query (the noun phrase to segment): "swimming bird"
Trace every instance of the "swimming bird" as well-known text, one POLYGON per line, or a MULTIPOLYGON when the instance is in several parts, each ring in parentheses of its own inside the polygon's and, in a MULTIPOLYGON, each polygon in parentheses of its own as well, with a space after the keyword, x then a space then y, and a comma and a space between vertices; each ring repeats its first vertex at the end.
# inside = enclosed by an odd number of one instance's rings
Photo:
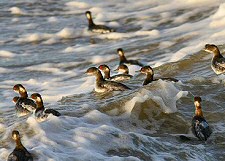
POLYGON ((19 117, 25 116, 31 113, 30 111, 25 108, 22 107, 21 102, 21 101, 18 102, 18 99, 19 101, 20 97, 14 97, 12 101, 15 103, 16 115, 19 117), (18 103, 17 105, 17 101, 18 103))
POLYGON ((36 105, 34 101, 28 98, 28 95, 26 90, 25 87, 24 87, 20 84, 16 84, 15 86, 14 84, 13 90, 21 95, 19 96, 21 97, 15 97, 14 96, 13 101, 16 105, 15 106, 17 114, 19 117, 22 116, 26 115, 33 112, 36 108, 36 105))
POLYGON ((125 56, 124 52, 122 48, 118 48, 120 49, 117 49, 117 52, 119 56, 120 60, 119 64, 122 65, 120 64, 124 64, 137 65, 143 67, 144 65, 138 61, 136 60, 127 60, 125 56))
POLYGON ((147 77, 146 78, 143 83, 143 85, 146 85, 152 82, 152 81, 156 81, 160 79, 163 80, 176 82, 180 81, 174 78, 162 78, 154 79, 154 73, 153 69, 149 66, 145 66, 141 68, 139 72, 140 72, 144 74, 146 74, 147 77))
POLYGON ((13 132, 12 130, 12 139, 16 142, 16 146, 12 153, 9 155, 7 161, 33 161, 33 157, 32 156, 23 145, 21 142, 21 140, 20 135, 18 131, 14 130, 13 132))
POLYGON ((129 74, 129 68, 124 64, 120 64, 122 65, 119 65, 117 69, 115 70, 122 73, 114 76, 117 76, 118 79, 121 80, 119 79, 124 80, 128 80, 132 78, 133 76, 129 74))
POLYGON ((192 132, 199 140, 206 141, 210 136, 212 132, 212 131, 204 117, 203 114, 201 106, 201 97, 194 97, 195 113, 195 115, 192 120, 192 132))
POLYGON ((91 13, 90 11, 86 11, 86 13, 85 13, 88 20, 88 30, 93 31, 91 32, 101 33, 105 34, 106 33, 114 32, 115 30, 111 28, 104 25, 97 25, 93 22, 91 13))
POLYGON ((41 95, 37 93, 33 93, 31 96, 31 98, 35 100, 37 105, 37 107, 34 114, 36 119, 40 122, 45 120, 48 116, 49 114, 53 114, 55 116, 60 116, 61 114, 57 111, 53 109, 45 109, 44 104, 43 106, 43 101, 41 95))
POLYGON ((115 76, 110 76, 110 69, 107 65, 103 64, 104 65, 101 65, 97 68, 100 69, 102 72, 103 70, 104 75, 104 79, 106 79, 114 81, 123 81, 128 80, 133 77, 131 76, 133 75, 130 75, 128 74, 129 70, 127 66, 125 65, 121 65, 116 69, 119 71, 125 72, 123 74, 113 75, 115 76))
POLYGON ((104 79, 99 69, 95 67, 90 67, 86 72, 87 75, 91 75, 96 77, 96 82, 95 91, 98 92, 103 92, 116 91, 120 91, 129 90, 130 88, 123 84, 118 82, 106 80, 104 79))
POLYGON ((204 51, 205 49, 205 51, 213 54, 213 57, 211 63, 211 67, 213 70, 217 75, 225 73, 225 59, 221 54, 217 46, 213 44, 206 44, 205 47, 204 51))

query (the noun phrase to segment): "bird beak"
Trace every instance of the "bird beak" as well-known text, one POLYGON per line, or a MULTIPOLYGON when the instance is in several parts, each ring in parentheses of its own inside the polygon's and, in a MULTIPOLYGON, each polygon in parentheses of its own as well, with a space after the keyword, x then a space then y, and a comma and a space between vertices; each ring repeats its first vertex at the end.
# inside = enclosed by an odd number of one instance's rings
POLYGON ((86 70, 85 74, 89 75, 93 75, 91 74, 87 71, 86 70))

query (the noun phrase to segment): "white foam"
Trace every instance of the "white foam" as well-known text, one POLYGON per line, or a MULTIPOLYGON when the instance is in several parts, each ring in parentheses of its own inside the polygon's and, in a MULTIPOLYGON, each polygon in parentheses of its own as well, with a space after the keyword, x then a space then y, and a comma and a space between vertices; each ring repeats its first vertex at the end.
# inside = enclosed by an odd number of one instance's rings
POLYGON ((172 55, 171 59, 170 60, 171 62, 175 62, 181 60, 183 58, 187 55, 189 54, 185 52, 187 50, 184 51, 183 49, 179 51, 172 55))
MULTIPOLYGON (((89 160, 91 157, 91 160, 139 160, 138 155, 130 156, 130 153, 127 157, 123 156, 117 156, 105 155, 109 150, 130 149, 133 151, 139 151, 139 146, 137 145, 142 145, 141 141, 157 146, 161 146, 159 141, 153 137, 143 135, 135 133, 123 131, 116 127, 113 123, 111 117, 108 116, 102 113, 97 110, 92 110, 91 112, 87 113, 84 117, 80 118, 64 116, 60 117, 50 117, 47 121, 39 123, 31 116, 25 120, 24 124, 27 124, 26 128, 30 131, 32 131, 32 133, 28 135, 21 130, 19 134, 23 135, 22 142, 27 149, 36 157, 39 161, 50 160, 63 160, 67 161, 74 160, 89 160), (140 140, 140 143, 135 140, 140 140)), ((10 149, 0 148, 0 159, 6 160, 8 154, 13 150, 13 145, 10 149)), ((12 129, 16 129, 17 125, 14 124, 6 133, 10 135, 12 129)), ((5 136, 4 141, 9 139, 5 136)), ((167 142, 166 146, 173 146, 168 144, 167 142)))
POLYGON ((17 39, 18 42, 38 42, 44 40, 46 40, 52 37, 52 34, 40 33, 31 33, 33 34, 28 34, 22 35, 22 37, 17 39))
POLYGON ((0 57, 11 58, 13 58, 16 54, 12 52, 4 50, 0 50, 0 57))
POLYGON ((0 67, 0 73, 6 73, 11 71, 11 70, 4 68, 0 67))
POLYGON ((55 65, 47 63, 46 64, 36 65, 24 68, 29 71, 35 71, 46 72, 55 74, 59 74, 59 75, 63 74, 67 74, 67 73, 60 70, 59 68, 53 66, 55 65))
POLYGON ((177 111, 176 105, 176 101, 180 99, 180 98, 185 96, 189 93, 186 91, 181 91, 174 86, 173 83, 168 82, 160 80, 159 80, 156 82, 152 83, 147 86, 152 89, 148 90, 144 89, 141 89, 138 93, 138 94, 129 101, 126 103, 125 108, 129 114, 131 112, 135 106, 136 103, 140 102, 142 103, 148 100, 151 100, 155 102, 161 109, 158 109, 166 113, 173 113, 177 111))
POLYGON ((225 3, 224 3, 222 4, 221 4, 218 10, 212 17, 213 21, 210 23, 210 27, 213 28, 217 28, 224 27, 225 25, 225 21, 224 23, 225 19, 224 17, 225 15, 225 3))
POLYGON ((88 46, 83 46, 79 44, 80 45, 77 45, 73 47, 69 47, 70 50, 74 52, 90 52, 93 48, 97 48, 98 46, 99 45, 92 44, 88 46))
POLYGON ((75 50, 75 48, 73 47, 67 47, 66 50, 65 48, 63 52, 68 53, 74 52, 75 50))
POLYGON ((106 62, 114 58, 113 54, 112 56, 93 56, 91 60, 92 63, 94 64, 98 64, 106 62))
POLYGON ((56 43, 60 42, 60 38, 58 37, 53 37, 43 42, 43 44, 51 45, 56 43))
POLYGON ((85 9, 90 8, 90 5, 87 3, 83 2, 71 1, 72 2, 67 2, 66 4, 67 6, 81 9, 85 9))
POLYGON ((107 24, 111 27, 118 28, 121 26, 118 22, 114 21, 112 21, 107 24))
POLYGON ((0 151, 0 158, 3 160, 7 160, 8 155, 10 154, 8 150, 5 148, 1 148, 0 151))
POLYGON ((54 23, 58 22, 58 19, 55 17, 49 17, 48 20, 48 22, 54 23))
POLYGON ((225 15, 225 3, 222 3, 219 7, 219 8, 216 13, 213 13, 215 14, 211 17, 214 19, 219 19, 224 17, 225 15))
POLYGON ((170 47, 175 44, 174 42, 170 41, 162 41, 164 42, 160 42, 159 47, 160 49, 164 49, 170 47))
POLYGON ((152 38, 156 38, 160 36, 160 32, 157 30, 153 30, 149 31, 139 30, 141 31, 137 31, 133 33, 125 33, 113 32, 106 34, 99 35, 99 38, 106 39, 104 38, 111 39, 119 39, 130 38, 138 36, 150 36, 152 38))
POLYGON ((141 67, 136 65, 128 65, 129 70, 129 74, 134 75, 136 75, 138 73, 140 73, 136 71, 140 71, 141 67))
POLYGON ((155 38, 159 37, 160 33, 158 30, 154 30, 150 31, 139 31, 135 32, 135 35, 138 36, 147 36, 145 35, 150 36, 154 38, 155 38))
POLYGON ((109 39, 118 39, 127 38, 131 37, 131 33, 130 35, 125 33, 111 32, 111 33, 99 35, 99 38, 106 39, 106 38, 109 39))
POLYGON ((6 127, 5 125, 0 123, 0 132, 1 132, 5 131, 6 127))
POLYGON ((75 31, 74 29, 70 28, 65 28, 63 29, 56 34, 58 36, 61 38, 74 38, 76 36, 75 31))
POLYGON ((43 44, 47 44, 49 45, 60 42, 61 39, 69 39, 74 38, 80 35, 81 32, 74 32, 76 31, 72 28, 66 28, 68 27, 64 28, 58 32, 54 34, 44 33, 35 33, 25 34, 21 36, 15 41, 19 42, 24 43, 30 42, 28 43, 44 41, 43 44))
POLYGON ((12 22, 19 22, 21 20, 18 18, 14 18, 13 17, 12 22))
POLYGON ((12 7, 8 10, 12 12, 10 13, 13 14, 21 15, 25 14, 25 11, 24 11, 18 7, 12 7))

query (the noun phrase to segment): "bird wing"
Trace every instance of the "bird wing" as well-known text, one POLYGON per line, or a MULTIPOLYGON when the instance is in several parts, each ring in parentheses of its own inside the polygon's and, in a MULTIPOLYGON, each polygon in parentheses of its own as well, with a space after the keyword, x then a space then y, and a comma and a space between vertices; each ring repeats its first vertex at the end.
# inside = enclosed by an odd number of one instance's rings
POLYGON ((115 81, 121 81, 128 80, 133 77, 131 76, 133 75, 125 74, 117 74, 119 75, 115 75, 110 78, 110 80, 115 81))
POLYGON ((18 161, 18 159, 16 155, 14 153, 13 155, 13 151, 8 157, 7 161, 18 161))
POLYGON ((211 135, 212 131, 210 127, 209 126, 209 125, 205 119, 203 118, 194 117, 192 121, 192 130, 193 134, 201 140, 204 141, 206 141, 209 136, 211 135))
POLYGON ((160 78, 158 79, 169 81, 177 82, 180 81, 174 78, 160 78))
POLYGON ((143 67, 144 65, 138 61, 136 60, 128 60, 129 63, 135 65, 137 65, 143 67))
POLYGON ((114 32, 115 30, 111 28, 104 25, 97 25, 90 27, 90 30, 94 31, 92 32, 105 33, 114 32))
POLYGON ((220 70, 224 70, 225 72, 225 58, 220 58, 215 61, 215 66, 219 68, 220 70))
POLYGON ((50 114, 50 113, 54 115, 55 116, 60 116, 61 114, 57 111, 53 109, 47 109, 44 111, 46 114, 50 114))
POLYGON ((26 160, 30 159, 31 155, 26 149, 27 148, 21 148, 23 149, 19 148, 16 147, 12 153, 8 156, 8 160, 6 161, 18 161, 22 160, 23 161, 28 161, 26 160), (28 155, 29 153, 29 157, 28 155))
POLYGON ((30 99, 25 98, 25 99, 20 98, 17 102, 17 104, 16 105, 29 111, 32 112, 36 109, 36 105, 34 101, 30 99))
POLYGON ((110 89, 108 90, 113 90, 122 91, 130 89, 130 88, 123 84, 118 82, 110 81, 108 81, 102 84, 104 85, 101 85, 105 88, 110 89))
POLYGON ((34 114, 37 121, 40 122, 44 121, 48 116, 49 115, 44 112, 44 108, 42 109, 36 109, 35 114, 34 114))
POLYGON ((18 100, 15 106, 16 111, 16 115, 19 117, 25 116, 31 113, 30 112, 29 110, 28 110, 24 107, 23 106, 22 102, 19 100, 18 100))

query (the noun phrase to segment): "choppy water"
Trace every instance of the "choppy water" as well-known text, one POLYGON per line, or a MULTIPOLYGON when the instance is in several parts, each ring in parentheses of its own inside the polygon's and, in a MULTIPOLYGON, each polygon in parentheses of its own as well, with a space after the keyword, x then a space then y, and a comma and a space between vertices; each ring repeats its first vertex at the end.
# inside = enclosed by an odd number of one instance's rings
POLYGON ((0 40, 0 154, 0 160, 5 160, 14 147, 11 137, 11 131, 16 128, 23 136, 22 141, 29 151, 35 156, 35 160, 43 161, 102 160, 164 160, 168 161, 179 160, 225 160, 225 127, 224 88, 225 80, 223 75, 217 76, 210 67, 211 55, 201 50, 206 43, 213 43, 220 46, 222 53, 225 49, 225 4, 223 0, 204 0, 200 1, 192 0, 183 1, 177 0, 155 1, 149 0, 135 1, 131 0, 97 1, 55 1, 51 0, 45 1, 26 0, 10 1, 2 0, 0 4, 0 25, 1 29, 0 40), (115 50, 122 47, 128 58, 137 59, 144 63, 152 66, 157 76, 174 77, 182 81, 177 83, 158 81, 142 88, 143 76, 135 73, 135 78, 126 83, 134 90, 123 92, 116 92, 108 94, 97 94, 93 91, 95 79, 84 74, 87 68, 105 63, 114 69, 118 64, 118 57, 115 50), (11 100, 16 95, 11 88, 18 83, 24 84, 30 94, 38 91, 43 97, 45 106, 56 109, 64 115, 59 118, 52 116, 45 122, 39 123, 31 116, 17 118, 11 100), (179 134, 190 134, 190 122, 194 113, 193 95, 200 95, 203 100, 203 112, 213 130, 213 134, 207 142, 202 142, 195 139, 189 142, 182 142, 179 138, 179 134), (88 10, 92 10, 95 23, 101 23, 117 28, 117 32, 103 35, 93 34, 87 31, 87 21, 84 13, 88 10))

